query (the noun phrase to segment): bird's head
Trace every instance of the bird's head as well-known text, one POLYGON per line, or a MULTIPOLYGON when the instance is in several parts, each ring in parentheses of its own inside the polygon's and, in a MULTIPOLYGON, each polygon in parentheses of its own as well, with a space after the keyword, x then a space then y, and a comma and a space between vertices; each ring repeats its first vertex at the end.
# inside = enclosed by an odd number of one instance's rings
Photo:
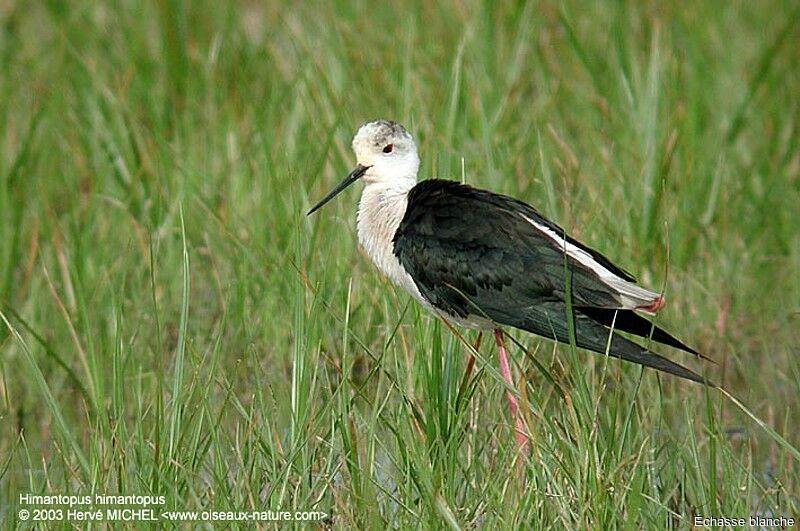
POLYGON ((358 166, 368 168, 364 171, 363 180, 368 183, 380 182, 389 184, 393 181, 411 179, 415 181, 419 166, 419 159, 415 143, 410 133, 400 124, 384 120, 379 120, 365 123, 359 128, 352 141, 352 147, 356 157, 358 166))
POLYGON ((379 184, 389 186, 401 186, 410 189, 416 181, 420 161, 415 143, 410 133, 400 124, 385 120, 376 120, 362 125, 353 138, 352 147, 357 159, 357 166, 349 175, 315 206, 308 213, 309 215, 316 211, 351 184, 360 178, 369 184, 379 184))

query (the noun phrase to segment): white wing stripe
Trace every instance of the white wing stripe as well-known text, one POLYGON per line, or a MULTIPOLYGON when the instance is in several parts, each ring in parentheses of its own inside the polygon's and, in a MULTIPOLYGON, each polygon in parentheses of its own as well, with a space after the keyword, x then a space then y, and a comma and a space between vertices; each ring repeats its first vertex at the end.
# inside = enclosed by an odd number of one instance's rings
POLYGON ((598 262, 587 252, 563 238, 550 228, 524 215, 519 214, 529 223, 552 240, 570 256, 597 274, 601 281, 618 294, 622 305, 622 309, 635 309, 648 306, 660 298, 659 294, 641 287, 615 274, 598 262))

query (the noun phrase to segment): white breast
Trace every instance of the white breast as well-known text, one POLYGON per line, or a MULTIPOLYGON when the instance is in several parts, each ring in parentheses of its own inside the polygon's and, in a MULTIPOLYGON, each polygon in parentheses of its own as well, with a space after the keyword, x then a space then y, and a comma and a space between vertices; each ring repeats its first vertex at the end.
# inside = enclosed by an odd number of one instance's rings
POLYGON ((395 283, 405 289, 417 300, 427 306, 427 302, 419 291, 411 276, 403 269, 393 251, 393 238, 406 211, 408 190, 403 187, 391 187, 375 183, 365 186, 359 205, 357 220, 358 241, 371 259, 380 270, 395 283))

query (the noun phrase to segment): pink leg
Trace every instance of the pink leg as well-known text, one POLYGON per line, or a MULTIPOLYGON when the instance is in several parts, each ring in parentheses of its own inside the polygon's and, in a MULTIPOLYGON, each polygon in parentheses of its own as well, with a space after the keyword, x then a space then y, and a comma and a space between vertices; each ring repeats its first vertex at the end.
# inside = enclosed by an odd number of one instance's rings
MULTIPOLYGON (((506 395, 511 415, 515 420, 515 438, 523 453, 527 455, 529 442, 527 437, 523 420, 519 410, 518 402, 511 390, 507 388, 506 395)), ((495 329, 494 333, 498 351, 500 371, 505 381, 510 388, 514 388, 514 382, 511 373, 504 342, 503 333, 500 329, 495 329)))

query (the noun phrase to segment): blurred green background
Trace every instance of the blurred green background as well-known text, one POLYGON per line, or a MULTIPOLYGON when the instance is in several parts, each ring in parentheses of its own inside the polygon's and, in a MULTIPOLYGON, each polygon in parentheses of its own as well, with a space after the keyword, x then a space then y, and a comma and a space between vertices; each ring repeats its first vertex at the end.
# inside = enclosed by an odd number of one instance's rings
POLYGON ((53 2, 0 1, 0 521, 16 526, 18 494, 164 494, 164 509, 319 510, 328 514, 316 527, 567 527, 686 528, 695 516, 798 515, 800 479, 797 459, 800 386, 800 13, 795 2, 313 2, 53 2), (356 191, 349 191, 310 219, 303 213, 353 167, 350 139, 360 123, 377 117, 400 121, 414 134, 422 154, 421 176, 452 178, 521 198, 636 275, 645 286, 665 291, 668 305, 657 321, 717 361, 704 368, 793 446, 766 432, 719 392, 515 332, 530 354, 512 350, 534 446, 522 481, 491 342, 484 341, 474 378, 462 383, 468 351, 457 338, 382 278, 356 246, 356 191))

